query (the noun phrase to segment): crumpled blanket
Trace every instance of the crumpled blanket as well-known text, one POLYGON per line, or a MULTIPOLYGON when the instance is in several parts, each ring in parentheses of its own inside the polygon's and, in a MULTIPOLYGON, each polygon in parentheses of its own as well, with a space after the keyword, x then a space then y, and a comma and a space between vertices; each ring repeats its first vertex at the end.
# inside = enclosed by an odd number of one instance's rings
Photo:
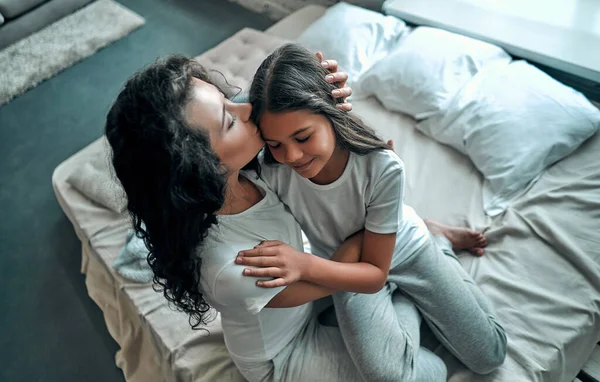
POLYGON ((127 231, 126 243, 120 252, 113 265, 113 267, 117 273, 129 280, 139 283, 152 283, 153 277, 153 273, 147 261, 147 257, 149 252, 143 240, 136 235, 135 234, 133 228, 127 231))

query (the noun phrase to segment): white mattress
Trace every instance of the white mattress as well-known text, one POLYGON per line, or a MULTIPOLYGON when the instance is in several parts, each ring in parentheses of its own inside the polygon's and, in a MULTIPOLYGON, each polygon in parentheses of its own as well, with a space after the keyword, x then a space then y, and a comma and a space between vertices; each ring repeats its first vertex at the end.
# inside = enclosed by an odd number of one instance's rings
MULTIPOLYGON (((407 167, 407 200, 422 216, 486 230, 490 243, 487 253, 483 258, 462 256, 462 263, 493 302, 509 337, 508 359, 499 371, 484 377, 473 375, 443 349, 436 350, 448 364, 451 381, 571 381, 582 367, 599 339, 600 260, 600 156, 600 137, 596 136, 569 157, 556 165, 544 175, 525 197, 503 215, 492 219, 485 216, 481 207, 482 178, 466 157, 425 137, 414 129, 414 121, 399 114, 388 112, 373 98, 353 104, 356 112, 385 138, 392 138, 407 167)), ((76 167, 104 149, 102 140, 98 140, 58 166, 53 176, 53 184, 59 201, 82 242, 82 266, 90 296, 103 310, 109 331, 121 348, 115 359, 129 381, 237 381, 242 379, 227 355, 218 318, 208 327, 209 333, 191 331, 185 316, 169 309, 161 295, 153 292, 151 286, 129 283, 113 271, 112 264, 123 242, 128 224, 126 217, 93 204, 64 181, 76 167)), ((282 40, 256 31, 245 29, 202 56, 199 60, 208 67, 219 69, 232 84, 245 85, 262 59, 282 40)), ((324 11, 319 7, 308 7, 282 21, 270 30, 294 38, 324 11)))

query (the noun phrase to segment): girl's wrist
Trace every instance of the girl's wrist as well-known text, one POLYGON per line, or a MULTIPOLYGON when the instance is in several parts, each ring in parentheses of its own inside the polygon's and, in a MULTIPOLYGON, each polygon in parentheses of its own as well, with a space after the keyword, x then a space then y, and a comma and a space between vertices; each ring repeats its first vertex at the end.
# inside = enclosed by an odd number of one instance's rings
POLYGON ((302 263, 301 272, 301 280, 311 282, 312 280, 312 272, 314 268, 315 265, 316 255, 309 253, 305 253, 304 260, 302 263))

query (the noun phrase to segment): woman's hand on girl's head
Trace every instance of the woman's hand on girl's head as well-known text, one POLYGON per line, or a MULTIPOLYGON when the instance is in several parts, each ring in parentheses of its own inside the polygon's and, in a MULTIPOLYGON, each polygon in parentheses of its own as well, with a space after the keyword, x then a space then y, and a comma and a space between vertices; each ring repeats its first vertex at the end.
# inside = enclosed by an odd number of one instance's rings
POLYGON ((338 64, 336 60, 324 60, 323 56, 321 52, 317 52, 316 55, 319 60, 320 60, 323 67, 329 70, 330 73, 326 77, 327 82, 332 83, 337 83, 339 89, 335 89, 331 92, 334 98, 343 98, 344 102, 336 105, 339 109, 347 111, 353 110, 351 103, 346 102, 346 98, 352 94, 352 88, 345 86, 349 75, 345 72, 338 72, 338 64))
POLYGON ((309 255, 279 241, 271 241, 267 240, 262 242, 252 249, 241 251, 236 259, 236 264, 242 265, 260 267, 258 268, 245 268, 243 272, 245 276, 265 278, 273 277, 273 280, 258 280, 256 285, 260 287, 270 288, 286 286, 296 282, 302 280, 308 268, 309 255))

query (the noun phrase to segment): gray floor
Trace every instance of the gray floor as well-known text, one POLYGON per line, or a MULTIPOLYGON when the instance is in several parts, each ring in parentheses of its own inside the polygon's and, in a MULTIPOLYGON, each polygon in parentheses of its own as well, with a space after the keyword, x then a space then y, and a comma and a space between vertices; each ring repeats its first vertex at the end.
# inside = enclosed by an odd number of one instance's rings
POLYGON ((117 0, 144 17, 147 22, 143 27, 17 98, 0 109, 0 277, 3 286, 0 291, 0 381, 123 381, 123 375, 115 365, 114 356, 118 347, 107 332, 101 312, 89 298, 80 272, 80 245, 69 222, 56 202, 51 185, 51 172, 62 161, 101 135, 105 115, 124 80, 138 68, 160 56, 171 53, 200 54, 244 27, 264 30, 272 24, 271 20, 224 0, 117 0))

